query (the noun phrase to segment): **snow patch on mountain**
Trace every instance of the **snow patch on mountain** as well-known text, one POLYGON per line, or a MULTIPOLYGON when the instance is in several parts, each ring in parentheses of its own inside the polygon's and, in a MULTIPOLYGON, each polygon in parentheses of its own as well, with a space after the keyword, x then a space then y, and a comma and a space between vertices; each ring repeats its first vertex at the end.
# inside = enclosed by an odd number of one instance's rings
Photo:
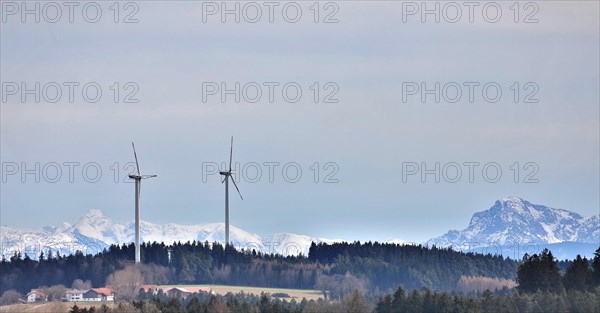
POLYGON ((389 244, 404 245, 409 245, 414 244, 407 241, 400 239, 390 239, 385 242, 389 244))
POLYGON ((279 253, 285 255, 296 255, 301 254, 305 256, 308 256, 310 245, 311 247, 312 242, 319 243, 328 243, 341 242, 344 240, 334 240, 322 238, 317 238, 308 236, 289 233, 277 233, 264 237, 263 242, 266 253, 279 253))
POLYGON ((585 218, 578 214, 567 210, 552 208, 541 205, 533 204, 519 197, 506 197, 499 200, 488 210, 475 213, 467 227, 462 230, 452 230, 441 236, 432 239, 426 242, 427 245, 450 246, 462 248, 466 247, 475 248, 480 247, 537 244, 555 244, 569 242, 596 244, 600 243, 600 225, 598 216, 585 218))

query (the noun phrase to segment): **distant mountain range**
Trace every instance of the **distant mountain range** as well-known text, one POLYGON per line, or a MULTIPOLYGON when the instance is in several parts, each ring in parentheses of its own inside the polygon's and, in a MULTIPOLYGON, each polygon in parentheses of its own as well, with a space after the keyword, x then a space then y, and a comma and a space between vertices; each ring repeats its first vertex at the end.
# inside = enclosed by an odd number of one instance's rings
MULTIPOLYGON (((39 255, 40 251, 57 250, 62 254, 69 254, 79 250, 85 253, 97 253, 113 244, 133 243, 135 232, 135 224, 131 222, 126 224, 119 224, 114 222, 100 211, 95 209, 89 211, 73 225, 65 223, 58 227, 47 226, 40 230, 15 229, 0 225, 0 254, 8 258, 13 255, 16 250, 26 253, 31 257, 39 255)), ((230 239, 235 248, 253 249, 267 253, 277 253, 285 255, 296 255, 300 253, 307 255, 312 242, 334 242, 331 240, 288 233, 277 233, 264 237, 230 226, 230 239)), ((142 242, 162 242, 169 244, 176 242, 198 241, 203 242, 224 242, 225 234, 224 223, 214 223, 195 225, 180 225, 172 223, 161 225, 140 221, 140 235, 142 242)))
POLYGON ((549 248, 558 258, 572 258, 578 254, 591 256, 600 244, 600 219, 598 215, 586 218, 576 213, 567 210, 552 208, 542 205, 533 204, 518 197, 507 197, 496 201, 490 209, 475 213, 472 217, 468 226, 462 230, 452 230, 441 236, 429 240, 425 244, 440 246, 451 246, 463 251, 469 251, 499 253, 512 258, 519 258, 526 252, 538 252, 545 247, 549 248))
MULTIPOLYGON (((545 247, 549 247, 558 258, 572 258, 577 254, 590 256, 600 244, 600 219, 598 215, 586 218, 574 212, 533 204, 516 197, 508 197, 497 201, 490 209, 474 214, 467 228, 460 231, 452 230, 441 236, 427 241, 425 245, 450 246, 458 250, 488 253, 497 253, 513 258, 520 258, 524 252, 538 252, 545 247)), ((66 255, 78 250, 88 253, 97 253, 112 244, 132 243, 134 236, 134 223, 122 224, 115 223, 98 210, 90 210, 73 225, 65 223, 57 227, 47 226, 40 230, 15 229, 0 225, 0 254, 8 258, 16 251, 26 253, 32 258, 50 249, 66 255)), ((279 253, 284 255, 307 254, 312 242, 324 242, 328 243, 341 241, 288 233, 276 233, 263 237, 231 226, 231 240, 237 248, 253 249, 268 253, 279 253)), ((166 243, 194 241, 224 242, 224 223, 216 223, 193 225, 164 224, 160 225, 141 221, 141 239, 145 242, 162 242, 166 243)), ((405 244, 403 240, 395 239, 387 242, 398 244, 405 244)))

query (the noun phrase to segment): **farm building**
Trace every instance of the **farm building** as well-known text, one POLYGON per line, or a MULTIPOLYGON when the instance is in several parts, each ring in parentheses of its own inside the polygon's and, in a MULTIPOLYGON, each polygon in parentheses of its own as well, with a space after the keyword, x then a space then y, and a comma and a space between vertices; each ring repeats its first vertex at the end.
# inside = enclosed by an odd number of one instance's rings
POLYGON ((67 290, 63 299, 64 301, 71 302, 83 301, 83 295, 86 291, 87 290, 70 289, 72 290, 67 290))
POLYGON ((43 302, 47 300, 47 295, 41 291, 37 289, 32 289, 27 295, 27 303, 42 302, 43 302))
POLYGON ((87 292, 83 294, 83 301, 114 301, 114 294, 111 289, 107 288, 94 288, 87 291, 87 292))
POLYGON ((106 288, 94 288, 87 290, 79 290, 73 289, 67 291, 63 300, 69 302, 84 302, 107 301, 114 301, 114 294, 111 288, 104 287, 106 288))
POLYGON ((175 287, 168 289, 164 292, 170 296, 176 296, 180 297, 185 298, 194 293, 199 293, 203 292, 213 294, 215 294, 213 290, 209 288, 197 287, 185 287, 187 288, 179 287, 175 287))

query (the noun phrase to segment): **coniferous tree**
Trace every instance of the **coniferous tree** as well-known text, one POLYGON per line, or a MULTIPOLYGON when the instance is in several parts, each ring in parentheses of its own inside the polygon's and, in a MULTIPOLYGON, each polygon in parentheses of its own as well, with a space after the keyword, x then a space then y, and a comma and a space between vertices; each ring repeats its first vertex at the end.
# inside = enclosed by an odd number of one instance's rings
POLYGON ((556 260, 548 249, 544 249, 542 253, 541 258, 544 266, 543 269, 546 279, 544 282, 545 284, 544 289, 552 292, 559 292, 563 289, 562 282, 559 269, 556 260))
POLYGON ((592 274, 593 286, 600 286, 600 247, 595 251, 592 266, 593 272, 592 274))
POLYGON ((393 306, 392 312, 396 313, 403 312, 405 308, 406 296, 404 289, 400 286, 394 293, 392 303, 392 308, 393 306))
POLYGON ((517 279, 518 285, 517 289, 521 292, 535 292, 539 290, 541 291, 560 292, 563 288, 559 269, 557 263, 552 254, 548 249, 544 249, 540 255, 535 254, 531 256, 525 254, 517 272, 517 279))
POLYGON ((182 305, 178 298, 172 298, 169 302, 165 303, 162 309, 161 308, 161 312, 166 313, 186 313, 186 310, 182 305))
POLYGON ((423 300, 420 294, 417 290, 413 290, 407 298, 406 300, 405 311, 407 313, 412 313, 423 312, 423 300))
POLYGON ((72 308, 71 306, 71 310, 68 312, 73 313, 81 313, 82 311, 76 304, 75 305, 74 304, 72 308))
POLYGON ((375 312, 380 313, 391 313, 396 312, 392 309, 394 308, 393 303, 392 296, 388 294, 381 298, 380 300, 377 304, 375 310, 375 312))
POLYGON ((589 268, 589 263, 587 259, 578 255, 573 261, 570 267, 566 271, 563 278, 563 284, 566 290, 573 289, 582 291, 590 288, 591 286, 592 272, 589 268))
POLYGON ((494 312, 496 308, 495 303, 495 299, 493 293, 488 289, 483 292, 481 299, 481 307, 483 312, 494 312))

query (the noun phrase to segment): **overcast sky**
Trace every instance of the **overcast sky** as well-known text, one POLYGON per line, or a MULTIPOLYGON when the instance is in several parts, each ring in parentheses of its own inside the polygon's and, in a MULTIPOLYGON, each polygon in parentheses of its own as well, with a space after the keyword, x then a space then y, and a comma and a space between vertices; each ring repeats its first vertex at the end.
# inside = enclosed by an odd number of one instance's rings
POLYGON ((599 68, 599 6, 597 1, 569 1, 535 2, 535 6, 511 8, 512 2, 497 2, 502 11, 494 24, 494 7, 473 6, 473 23, 469 22, 469 8, 459 3, 462 15, 456 19, 455 9, 440 1, 440 24, 431 15, 409 14, 414 7, 391 1, 345 1, 320 4, 317 24, 313 2, 296 2, 282 13, 285 1, 273 7, 273 23, 269 22, 269 7, 258 1, 263 15, 256 17, 256 7, 240 1, 240 24, 232 16, 208 15, 214 6, 193 1, 144 1, 120 6, 117 24, 113 2, 97 2, 103 13, 94 24, 96 7, 73 6, 73 23, 69 23, 68 10, 62 3, 62 17, 56 17, 56 7, 40 7, 40 23, 31 15, 22 16, 3 0, 0 44, 2 93, 0 129, 2 170, 0 209, 1 225, 34 229, 74 221, 91 209, 99 209, 119 223, 133 220, 133 184, 123 182, 133 160, 131 141, 135 141, 142 173, 160 175, 142 183, 142 219, 156 223, 198 224, 223 221, 224 187, 211 165, 228 160, 230 135, 235 137, 233 159, 240 164, 236 172, 244 201, 231 194, 231 224, 254 233, 290 232, 328 238, 371 240, 401 239, 418 243, 453 229, 464 228, 474 212, 489 208, 498 198, 514 195, 539 204, 572 210, 586 216, 599 213, 599 68), (237 104, 232 93, 221 102, 221 87, 232 89, 240 82, 240 100, 237 104), (431 174, 420 180, 421 163, 433 170, 439 161, 440 182, 431 174), (432 89, 440 82, 440 103, 430 93, 421 101, 421 87, 432 89), (33 94, 24 94, 23 87, 32 89, 40 82, 40 103, 36 103, 33 94), (24 165, 41 176, 38 184, 33 173, 21 177, 24 165), (477 162, 471 182, 466 164, 477 162), (73 182, 69 182, 69 162, 75 162, 73 182), (68 82, 77 83, 70 104, 68 82), (93 182, 96 168, 102 169, 102 177, 93 182), (474 87, 473 102, 469 101, 469 83, 474 87), (462 93, 456 104, 449 101, 456 98, 457 85, 462 93), (269 102, 269 84, 274 87, 273 102, 269 102), (460 165, 462 176, 455 178, 456 164, 460 165), (502 93, 495 103, 495 91, 499 85, 502 93), (491 85, 485 99, 481 87, 491 85), (97 97, 93 86, 101 87, 102 95, 97 97), (303 12, 293 24, 298 6, 303 12), (298 85, 303 95, 294 101, 298 85), (88 83, 87 101, 81 94, 88 83), (56 85, 61 86, 62 96, 56 96, 56 85), (63 176, 55 178, 58 164, 63 176), (497 167, 503 175, 494 180, 497 167), (88 177, 81 173, 87 163, 88 177), (487 163, 488 177, 481 173, 487 163), (263 175, 257 178, 257 164, 263 175))

